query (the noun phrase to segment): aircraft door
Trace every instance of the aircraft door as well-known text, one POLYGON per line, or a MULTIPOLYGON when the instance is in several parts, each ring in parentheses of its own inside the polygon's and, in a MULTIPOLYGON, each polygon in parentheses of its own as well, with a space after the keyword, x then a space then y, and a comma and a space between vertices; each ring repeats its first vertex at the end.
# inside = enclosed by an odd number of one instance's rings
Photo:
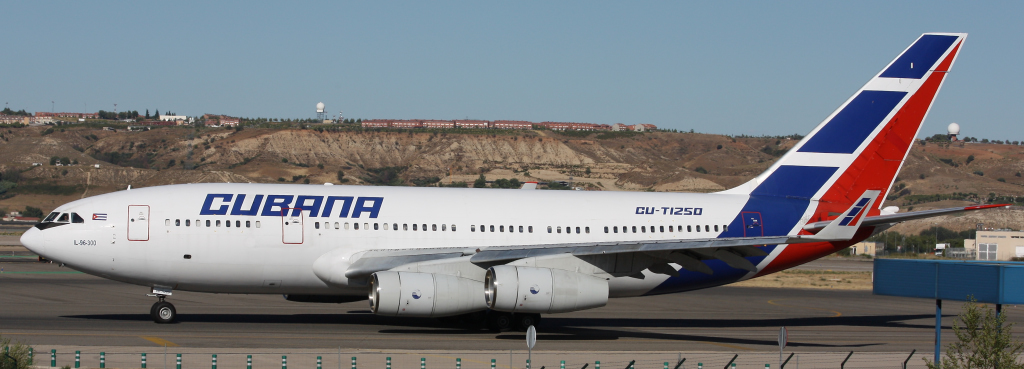
POLYGON ((127 239, 130 241, 149 241, 150 207, 147 205, 129 205, 128 210, 128 216, 127 239))
POLYGON ((757 212, 742 212, 741 215, 743 220, 744 230, 744 237, 759 237, 764 236, 764 233, 762 223, 761 213, 757 212))
POLYGON ((291 208, 282 208, 282 229, 283 233, 282 240, 283 244, 302 244, 304 240, 304 213, 301 209, 291 208), (299 210, 297 215, 292 215, 292 210, 299 210))

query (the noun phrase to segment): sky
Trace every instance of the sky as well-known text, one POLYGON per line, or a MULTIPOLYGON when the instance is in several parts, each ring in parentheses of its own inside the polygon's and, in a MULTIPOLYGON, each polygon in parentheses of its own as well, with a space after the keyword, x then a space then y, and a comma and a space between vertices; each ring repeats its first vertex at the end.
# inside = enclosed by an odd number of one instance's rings
POLYGON ((663 128, 732 135, 805 135, 924 32, 967 32, 966 42, 927 119, 920 136, 943 133, 950 122, 960 123, 962 136, 1024 141, 1024 74, 1020 63, 1024 60, 1024 2, 856 1, 607 2, 603 1, 438 2, 97 2, 4 2, 0 29, 6 48, 0 59, 0 100, 14 110, 72 112, 106 110, 157 110, 192 116, 208 113, 247 117, 313 118, 316 102, 324 102, 331 117, 341 110, 346 118, 527 120, 602 123, 651 123, 663 128))

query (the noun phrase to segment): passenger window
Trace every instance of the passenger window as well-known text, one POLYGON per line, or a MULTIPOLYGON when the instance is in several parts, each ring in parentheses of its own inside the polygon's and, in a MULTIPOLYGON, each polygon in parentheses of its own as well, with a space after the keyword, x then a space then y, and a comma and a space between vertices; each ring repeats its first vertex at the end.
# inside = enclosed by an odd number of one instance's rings
POLYGON ((471 232, 475 232, 476 228, 475 225, 471 225, 471 232))
POLYGON ((451 226, 451 231, 454 232, 456 231, 456 226, 457 225, 453 224, 451 226))
POLYGON ((72 224, 73 223, 84 223, 84 219, 81 217, 76 213, 71 213, 72 224))
POLYGON ((221 220, 216 220, 216 227, 220 227, 221 225, 221 220))
POLYGON ((677 230, 678 232, 682 232, 682 227, 680 224, 678 227, 677 225, 677 230))
POLYGON ((392 227, 394 231, 398 231, 399 229, 399 227, 397 223, 394 223, 393 222, 392 227))
POLYGON ((580 231, 580 227, 577 226, 576 228, 575 226, 576 234, 580 234, 581 233, 580 231))
POLYGON ((235 222, 235 227, 240 228, 241 226, 241 222, 237 220, 235 222))
POLYGON ((255 223, 255 227, 258 228, 260 228, 261 223, 260 221, 256 221, 255 223))
POLYGON ((618 228, 619 227, 615 226, 613 228, 613 233, 618 233, 618 228))
MULTIPOLYGON (((248 221, 248 219, 245 223, 246 228, 251 228, 251 221, 248 221)), ((187 222, 186 220, 186 224, 187 226, 187 222)))
POLYGON ((441 224, 441 229, 442 231, 446 231, 446 226, 445 224, 441 224))
MULTIPOLYGON (((165 226, 170 226, 170 221, 169 219, 165 219, 165 226)), ((67 214, 66 214, 60 219, 64 219, 64 222, 68 222, 67 218, 68 218, 67 214)))
POLYGON ((501 232, 503 233, 505 230, 505 226, 503 225, 499 226, 500 233, 501 232))
POLYGON ((408 231, 408 224, 403 224, 403 227, 402 227, 404 231, 408 231))
POLYGON ((692 232, 692 226, 688 225, 687 228, 687 232, 692 232))
POLYGON ((427 224, 422 224, 422 229, 423 231, 427 231, 427 224))
MULTIPOLYGON (((231 227, 231 221, 229 220, 224 222, 226 227, 231 227)), ((218 222, 219 224, 219 221, 218 222)))
POLYGON ((379 230, 379 223, 374 223, 373 225, 373 229, 375 230, 379 230))
POLYGON ((665 230, 664 226, 659 226, 659 232, 663 232, 661 233, 665 232, 665 230))
POLYGON ((318 222, 314 222, 314 228, 316 229, 320 229, 320 223, 318 222))
POLYGON ((562 228, 563 227, 559 226, 557 228, 557 233, 560 233, 558 234, 562 233, 562 228))
MULTIPOLYGON (((641 231, 642 233, 646 233, 646 228, 645 226, 641 226, 641 231)), ((653 232, 653 227, 652 230, 653 232)))
POLYGON ((180 226, 180 219, 175 219, 175 226, 180 226))
POLYGON ((383 223, 383 228, 384 230, 388 230, 388 225, 387 223, 383 223))
POLYGON ((719 229, 718 225, 714 225, 714 231, 717 232, 718 232, 718 227, 719 229))
POLYGON ((673 232, 674 229, 673 226, 669 226, 668 229, 669 232, 673 232))
POLYGON ((636 226, 632 226, 632 231, 633 233, 637 233, 637 228, 636 226))
POLYGON ((491 232, 495 232, 495 228, 494 225, 490 225, 489 227, 489 231, 491 232))
POLYGON ((696 230, 697 232, 701 232, 701 228, 698 224, 698 226, 696 226, 696 230))
POLYGON ((359 230, 359 224, 357 223, 353 223, 354 227, 354 230, 359 230))
POLYGON ((518 231, 520 232, 518 233, 522 233, 524 232, 524 228, 523 226, 519 226, 518 231))
POLYGON ((705 232, 710 232, 710 227, 707 225, 705 225, 705 232))
POLYGON ((553 227, 549 226, 547 228, 547 233, 552 233, 552 228, 553 227))
POLYGON ((432 224, 431 227, 431 231, 437 231, 437 226, 436 224, 432 224))
POLYGON ((529 233, 533 233, 533 228, 532 226, 528 226, 528 231, 529 233))
POLYGON ((206 227, 210 227, 211 226, 211 222, 210 220, 206 220, 205 223, 206 223, 206 227))
POLYGON ((585 227, 585 233, 589 234, 590 232, 590 231, 589 227, 585 227))
POLYGON ((350 224, 347 222, 345 222, 343 226, 343 227, 345 230, 349 230, 350 224))
POLYGON ((191 224, 190 220, 186 219, 185 221, 185 225, 186 227, 190 227, 190 222, 191 224))
POLYGON ((728 232, 728 225, 723 225, 723 232, 728 232))
POLYGON ((419 230, 418 229, 418 228, 417 224, 413 224, 412 226, 412 230, 415 231, 419 230))

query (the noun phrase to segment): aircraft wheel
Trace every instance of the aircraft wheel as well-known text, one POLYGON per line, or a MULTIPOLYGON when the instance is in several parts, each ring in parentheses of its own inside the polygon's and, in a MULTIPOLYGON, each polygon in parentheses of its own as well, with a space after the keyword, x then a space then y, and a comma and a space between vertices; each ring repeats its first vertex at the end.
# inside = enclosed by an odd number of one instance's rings
POLYGON ((151 315, 154 321, 159 324, 164 324, 173 323, 176 318, 176 311, 174 307, 171 303, 164 301, 159 301, 152 306, 151 311, 151 315))
POLYGON ((514 324, 512 314, 504 312, 491 311, 488 315, 488 328, 493 331, 508 331, 514 329, 514 324))
POLYGON ((516 329, 525 332, 531 326, 535 326, 539 325, 541 318, 540 314, 528 313, 514 315, 515 319, 516 329))

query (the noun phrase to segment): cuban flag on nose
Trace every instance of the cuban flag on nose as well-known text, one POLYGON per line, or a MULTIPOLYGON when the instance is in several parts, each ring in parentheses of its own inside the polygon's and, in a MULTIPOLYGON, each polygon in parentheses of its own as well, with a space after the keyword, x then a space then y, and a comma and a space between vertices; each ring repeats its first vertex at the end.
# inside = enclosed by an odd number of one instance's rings
POLYGON ((107 214, 105 213, 93 213, 92 218, 92 220, 104 221, 107 220, 107 214))

